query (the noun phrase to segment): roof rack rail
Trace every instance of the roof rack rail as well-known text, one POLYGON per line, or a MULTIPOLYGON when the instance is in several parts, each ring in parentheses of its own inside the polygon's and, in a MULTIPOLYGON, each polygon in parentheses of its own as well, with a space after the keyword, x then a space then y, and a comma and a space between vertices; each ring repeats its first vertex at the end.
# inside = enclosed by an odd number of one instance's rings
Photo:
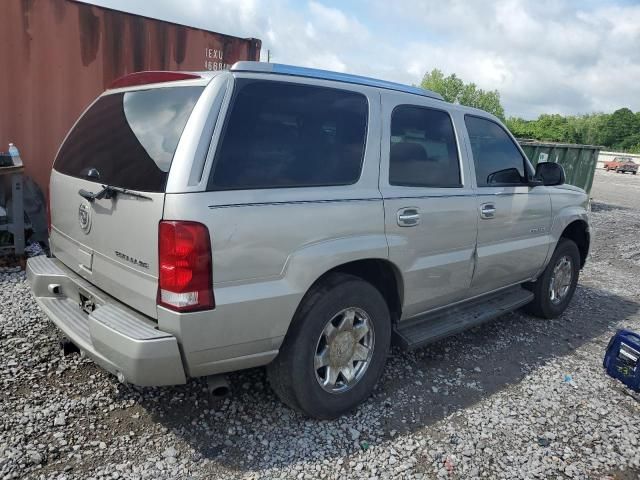
POLYGON ((270 73, 312 78, 323 79, 382 88, 392 90, 419 95, 440 100, 444 100, 442 96, 435 92, 417 87, 368 77, 324 70, 282 64, 250 61, 238 61, 231 67, 231 71, 270 73))

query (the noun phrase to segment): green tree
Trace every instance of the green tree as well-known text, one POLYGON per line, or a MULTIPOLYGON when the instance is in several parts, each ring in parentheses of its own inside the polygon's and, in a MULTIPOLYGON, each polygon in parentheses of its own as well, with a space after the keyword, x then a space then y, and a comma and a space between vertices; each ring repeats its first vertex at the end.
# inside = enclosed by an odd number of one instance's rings
POLYGON ((474 83, 465 84, 455 73, 445 77, 442 71, 434 68, 432 71, 425 74, 420 86, 425 89, 431 90, 441 94, 446 101, 472 107, 481 109, 493 114, 504 120, 504 110, 500 102, 500 93, 496 90, 490 91, 486 91, 477 87, 474 83))
POLYGON ((535 138, 542 140, 558 142, 572 142, 569 125, 567 118, 557 114, 543 114, 537 120, 533 128, 535 138))
POLYGON ((510 117, 505 122, 508 129, 512 132, 515 137, 526 139, 535 139, 536 135, 534 129, 534 121, 530 121, 517 117, 510 117))
POLYGON ((509 118, 506 122, 507 126, 516 137, 548 141, 596 145, 627 152, 640 152, 640 112, 635 114, 627 108, 617 110, 612 114, 596 113, 577 116, 563 116, 556 114, 542 114, 535 120, 526 120, 519 118, 509 118))
POLYGON ((621 148, 629 143, 624 140, 640 132, 640 124, 635 114, 629 108, 621 108, 612 113, 603 125, 602 136, 602 142, 606 145, 621 148))
MULTIPOLYGON (((610 149, 633 153, 640 152, 640 112, 633 113, 629 108, 621 108, 610 114, 600 113, 572 116, 565 116, 557 114, 542 114, 535 120, 527 120, 515 117, 511 117, 504 121, 515 137, 546 141, 595 145, 600 145, 610 149)), ((487 91, 479 88, 473 83, 466 83, 455 74, 446 75, 438 69, 434 69, 425 74, 420 86, 441 94, 446 101, 482 109, 504 120, 504 110, 500 102, 500 95, 497 90, 487 91)))

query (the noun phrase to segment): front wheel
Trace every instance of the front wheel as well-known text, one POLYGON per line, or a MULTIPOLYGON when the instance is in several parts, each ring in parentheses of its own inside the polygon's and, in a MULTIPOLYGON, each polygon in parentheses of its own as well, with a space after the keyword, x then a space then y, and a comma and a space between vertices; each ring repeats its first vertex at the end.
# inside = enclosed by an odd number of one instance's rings
POLYGON ((311 417, 319 419, 331 419, 349 411, 368 398, 372 392, 383 371, 390 345, 391 327, 389 310, 383 296, 373 285, 355 276, 339 273, 331 274, 308 292, 301 304, 276 359, 267 368, 268 378, 273 389, 287 405, 311 417))
POLYGON ((524 307, 525 311, 535 316, 548 319, 555 318, 561 315, 570 303, 577 285, 580 266, 580 255, 577 245, 571 239, 561 238, 549 263, 537 281, 527 286, 534 294, 534 300, 524 307))

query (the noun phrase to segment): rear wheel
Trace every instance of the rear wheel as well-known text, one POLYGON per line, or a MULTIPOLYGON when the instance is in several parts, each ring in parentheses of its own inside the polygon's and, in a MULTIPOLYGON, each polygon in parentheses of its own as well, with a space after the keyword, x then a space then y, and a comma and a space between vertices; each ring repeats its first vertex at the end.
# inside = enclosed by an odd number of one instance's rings
POLYGON ((534 294, 534 300, 525 307, 525 311, 538 317, 548 319, 555 318, 561 315, 570 303, 577 285, 580 265, 580 254, 577 246, 571 239, 561 238, 548 265, 536 282, 527 286, 534 294))
POLYGON ((330 275, 305 296, 277 357, 267 368, 270 384, 281 399, 291 407, 309 416, 320 419, 334 418, 354 408, 369 396, 383 371, 390 344, 391 330, 390 316, 386 302, 378 290, 366 281, 351 275, 336 273, 330 275))

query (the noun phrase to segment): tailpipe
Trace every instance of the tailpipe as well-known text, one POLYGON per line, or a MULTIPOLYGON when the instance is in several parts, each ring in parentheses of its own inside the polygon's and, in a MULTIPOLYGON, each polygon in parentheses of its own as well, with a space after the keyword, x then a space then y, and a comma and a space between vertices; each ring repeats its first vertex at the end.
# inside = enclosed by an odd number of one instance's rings
POLYGON ((228 382, 227 377, 223 375, 216 375, 207 377, 207 388, 210 394, 215 398, 224 398, 230 394, 230 386, 228 382))
POLYGON ((79 353, 80 351, 77 345, 74 344, 70 339, 66 337, 62 337, 59 342, 60 348, 65 356, 75 353, 79 353))

